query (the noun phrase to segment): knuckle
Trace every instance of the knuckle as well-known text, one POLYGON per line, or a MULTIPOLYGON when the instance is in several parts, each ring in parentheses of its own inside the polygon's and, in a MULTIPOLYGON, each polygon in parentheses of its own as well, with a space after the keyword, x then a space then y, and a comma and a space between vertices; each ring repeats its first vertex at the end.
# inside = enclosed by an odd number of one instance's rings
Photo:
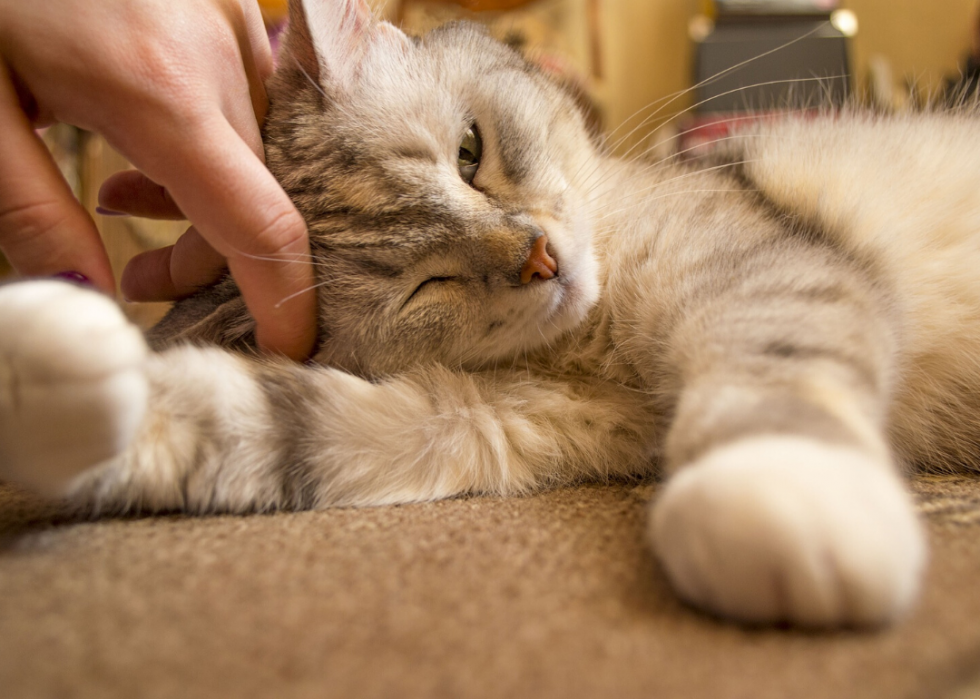
POLYGON ((252 240, 250 253, 259 255, 275 253, 289 249, 307 238, 307 229, 303 219, 294 207, 284 205, 269 214, 265 223, 260 226, 252 240))
MULTIPOLYGON (((182 66, 173 49, 159 42, 148 41, 139 47, 135 60, 136 74, 142 79, 138 87, 150 102, 155 102, 161 99, 165 100, 178 99, 184 96, 188 85, 188 76, 186 68, 182 66)), ((174 104, 167 104, 169 112, 182 103, 178 101, 174 104)))
POLYGON ((43 199, 4 205, 0 205, 0 242, 5 246, 27 244, 63 226, 68 217, 67 213, 58 201, 43 199))

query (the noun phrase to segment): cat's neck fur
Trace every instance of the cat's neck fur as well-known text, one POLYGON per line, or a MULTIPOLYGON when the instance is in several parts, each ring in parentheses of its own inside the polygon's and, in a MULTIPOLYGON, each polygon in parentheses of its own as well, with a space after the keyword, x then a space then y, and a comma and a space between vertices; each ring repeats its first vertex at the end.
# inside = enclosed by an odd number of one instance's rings
POLYGON ((723 172, 707 171, 675 162, 652 162, 642 159, 625 160, 611 155, 596 155, 590 211, 600 287, 600 296, 585 321, 554 343, 517 360, 544 371, 595 376, 638 388, 645 382, 635 365, 650 369, 649 355, 637 356, 638 331, 648 339, 666 336, 680 309, 660 303, 671 296, 665 286, 678 282, 688 264, 696 264, 696 260, 665 256, 666 248, 672 248, 691 237, 690 221, 700 219, 719 225, 732 216, 753 220, 759 217, 752 197, 736 179, 723 172), (642 284, 642 276, 656 283, 642 284))

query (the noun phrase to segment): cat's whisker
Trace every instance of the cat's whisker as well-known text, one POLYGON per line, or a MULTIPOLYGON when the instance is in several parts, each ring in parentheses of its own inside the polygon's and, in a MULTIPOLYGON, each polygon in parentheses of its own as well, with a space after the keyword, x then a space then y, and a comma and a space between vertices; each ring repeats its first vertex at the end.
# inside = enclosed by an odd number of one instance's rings
MULTIPOLYGON (((757 190, 751 189, 703 189, 684 190, 665 193, 661 195, 652 197, 645 197, 643 201, 644 204, 673 196, 689 195, 707 193, 731 193, 752 192, 757 190)), ((619 214, 636 208, 636 205, 630 205, 605 213, 597 218, 597 222, 602 222, 619 214)))
POLYGON ((682 180, 695 177, 702 173, 710 172, 752 163, 757 161, 753 160, 740 160, 736 161, 727 162, 693 171, 687 172, 655 183, 643 188, 634 191, 633 196, 646 193, 682 180))
MULTIPOLYGON (((704 144, 697 144, 662 157, 658 160, 640 165, 635 174, 651 174, 678 161, 687 153, 695 152, 704 146, 704 144)), ((756 137, 756 134, 744 133, 737 133, 713 140, 711 144, 718 144, 730 141, 739 141, 756 137)), ((613 174, 600 179, 589 185, 586 191, 591 192, 607 182, 613 174)), ((628 162, 634 164, 649 153, 650 147, 641 153, 628 162)), ((715 123, 725 123, 731 121, 741 121, 747 117, 736 117, 732 119, 724 120, 715 123)), ((678 134, 669 140, 680 138, 684 134, 678 134)), ((657 184, 656 186, 667 184, 669 180, 657 184)))
MULTIPOLYGON (((653 162, 639 166, 639 173, 647 174, 655 172, 675 162, 680 159, 685 155, 699 150, 703 148, 705 144, 695 144, 670 155, 653 162)), ((748 134, 739 134, 725 137, 713 140, 712 145, 719 144, 730 141, 742 141, 748 138, 752 138, 755 136, 748 134)))
POLYGON ((296 57, 292 57, 294 65, 306 79, 311 86, 333 105, 334 101, 326 92, 309 74, 296 57))
MULTIPOLYGON (((783 84, 792 86, 804 83, 832 81, 849 78, 847 74, 831 74, 831 75, 802 78, 781 79, 756 83, 732 89, 702 100, 667 118, 651 132, 651 136, 656 133, 672 119, 687 113, 703 105, 716 99, 759 87, 766 87, 783 84)), ((782 108, 774 106, 764 111, 777 112, 783 112, 782 108)), ((627 157, 629 150, 622 157, 627 157)), ((802 111, 812 111, 812 109, 806 109, 802 111)), ((757 109, 749 111, 761 111, 757 109)))
MULTIPOLYGON (((793 84, 840 79, 847 77, 842 75, 829 75, 820 77, 784 79, 762 82, 738 87, 703 100, 669 116, 664 118, 662 122, 652 129, 648 137, 655 135, 671 121, 709 102, 718 98, 761 87, 767 87, 782 84, 793 84)), ((640 140, 619 157, 630 162, 644 156, 655 144, 648 145, 640 154, 635 155, 630 160, 630 154, 644 142, 640 140)), ((813 110, 804 108, 799 110, 787 110, 787 112, 796 111, 802 113, 813 110)), ((653 114, 645 120, 641 126, 657 115, 653 114)), ((598 165, 596 165, 586 178, 591 177, 598 165)), ((751 118, 748 113, 744 118, 751 118)), ((601 179, 595 186, 602 183, 601 179)))
MULTIPOLYGON (((672 95, 657 101, 666 100, 660 108, 643 122, 617 141, 613 148, 614 149, 635 133, 650 117, 654 117, 666 107, 687 94, 702 87, 710 85, 728 74, 739 70, 749 64, 785 49, 804 40, 827 27, 830 22, 822 22, 809 31, 781 45, 731 66, 683 90, 678 91, 672 95)), ((638 111, 643 111, 645 108, 638 111)))
POLYGON ((618 139, 615 143, 610 142, 613 135, 628 124, 631 120, 647 110, 656 106, 667 100, 685 94, 693 88, 685 88, 652 101, 639 108, 627 117, 620 121, 619 125, 607 133, 602 135, 600 141, 600 149, 604 155, 610 155, 615 149, 628 135, 618 139))
MULTIPOLYGON (((684 155, 688 153, 695 152, 704 147, 704 144, 695 144, 664 157, 659 160, 640 166, 638 174, 652 173, 678 160, 684 155)), ((770 135, 762 136, 758 134, 742 133, 715 139, 711 142, 712 146, 730 141, 741 141, 752 138, 767 138, 774 141, 774 137, 770 135)), ((747 117, 739 117, 731 120, 723 120, 715 123, 725 123, 729 121, 740 121, 747 117)), ((630 162, 636 162, 637 158, 630 162)), ((596 186, 604 181, 600 181, 596 186)))
MULTIPOLYGON (((644 197, 643 203, 651 202, 668 197, 706 193, 716 194, 717 193, 735 193, 756 190, 733 188, 698 188, 700 189, 681 190, 664 193, 660 195, 652 197, 644 197)), ((600 223, 623 212, 632 210, 636 208, 635 203, 618 209, 604 212, 597 219, 597 223, 600 223)))
POLYGON ((344 107, 328 94, 319 83, 312 78, 295 57, 293 57, 293 62, 295 66, 315 90, 335 109, 346 116, 350 117, 349 113, 344 107))
MULTIPOLYGON (((695 144, 684 149, 677 151, 658 160, 638 166, 637 174, 651 174, 680 160, 685 155, 703 148, 705 144, 695 144)), ((712 141, 712 146, 729 141, 741 141, 750 138, 756 138, 757 134, 735 134, 716 139, 712 141)), ((609 177, 599 180, 587 188, 585 192, 590 193, 603 184, 608 181, 609 177)), ((730 120, 725 120, 717 123, 723 123, 730 120)), ((635 163, 638 158, 631 162, 635 163)))
POLYGON ((304 288, 285 297, 276 303, 273 307, 277 309, 292 299, 316 289, 330 284, 332 280, 326 280, 304 288))
POLYGON ((242 252, 237 253, 242 256, 257 260, 279 262, 315 262, 316 259, 314 255, 307 253, 278 253, 266 255, 258 255, 242 252))
MULTIPOLYGON (((653 129, 647 138, 657 133, 662 127, 688 112, 695 109, 710 100, 705 100, 690 106, 683 110, 671 114, 665 118, 663 122, 653 129)), ((629 154, 644 141, 640 141, 632 147, 624 154, 620 158, 629 162, 633 162, 645 156, 650 150, 658 145, 657 143, 649 144, 641 153, 634 155, 632 159, 628 159, 629 154)), ((733 94, 742 91, 788 81, 780 80, 741 86, 725 94, 733 94)), ((587 181, 594 175, 602 164, 602 158, 597 158, 588 174, 582 178, 587 181)), ((597 187, 608 179, 609 175, 604 178, 601 178, 593 184, 589 185, 592 188, 597 187)), ((637 128, 643 126, 656 116, 656 113, 647 117, 637 128)), ((678 134, 666 140, 665 143, 680 137, 682 134, 678 134)), ((747 116, 733 117, 733 119, 750 118, 747 116)), ((579 170, 574 177, 582 176, 579 170)))
MULTIPOLYGON (((747 113, 711 122, 713 126, 734 124, 740 122, 746 122, 750 125, 758 121, 758 116, 747 113)), ((634 163, 648 154, 654 147, 665 145, 682 138, 689 132, 680 132, 656 144, 652 144, 640 154, 629 161, 634 163)), ((726 141, 757 137, 757 134, 737 132, 730 133, 724 137, 712 140, 712 145, 726 141)), ((799 116, 813 110, 806 108, 782 110, 778 113, 780 118, 799 116)), ((680 155, 696 150, 699 146, 694 146, 670 154, 653 164, 666 163, 680 155)))
POLYGON ((285 264, 308 264, 315 267, 328 267, 329 265, 321 260, 316 256, 312 254, 298 253, 280 253, 276 255, 257 255, 236 250, 235 253, 237 256, 244 257, 254 260, 280 263, 285 264))

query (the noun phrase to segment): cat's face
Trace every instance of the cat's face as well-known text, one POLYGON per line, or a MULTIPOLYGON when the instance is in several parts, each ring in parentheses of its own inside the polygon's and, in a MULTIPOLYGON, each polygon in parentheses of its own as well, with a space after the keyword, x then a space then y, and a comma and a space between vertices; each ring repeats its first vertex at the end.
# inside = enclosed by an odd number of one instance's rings
POLYGON ((586 181, 594 174, 594 153, 573 100, 510 50, 471 25, 451 25, 419 39, 408 38, 392 26, 372 21, 361 4, 350 0, 303 0, 292 4, 293 19, 279 69, 269 88, 272 104, 266 127, 267 162, 308 221, 317 267, 324 343, 317 359, 361 373, 377 375, 432 361, 471 367, 488 365, 546 344, 583 320, 598 296, 586 181), (558 266, 553 277, 539 265, 558 266))

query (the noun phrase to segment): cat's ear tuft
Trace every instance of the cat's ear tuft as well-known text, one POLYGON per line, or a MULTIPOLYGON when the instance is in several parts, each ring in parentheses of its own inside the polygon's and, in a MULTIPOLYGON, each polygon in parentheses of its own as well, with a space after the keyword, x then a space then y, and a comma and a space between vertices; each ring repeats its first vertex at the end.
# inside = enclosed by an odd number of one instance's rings
POLYGON ((343 89, 353 81, 370 53, 376 51, 388 53, 406 51, 411 43, 407 36, 391 24, 377 20, 365 0, 289 0, 290 20, 280 61, 293 61, 321 86, 343 89))

